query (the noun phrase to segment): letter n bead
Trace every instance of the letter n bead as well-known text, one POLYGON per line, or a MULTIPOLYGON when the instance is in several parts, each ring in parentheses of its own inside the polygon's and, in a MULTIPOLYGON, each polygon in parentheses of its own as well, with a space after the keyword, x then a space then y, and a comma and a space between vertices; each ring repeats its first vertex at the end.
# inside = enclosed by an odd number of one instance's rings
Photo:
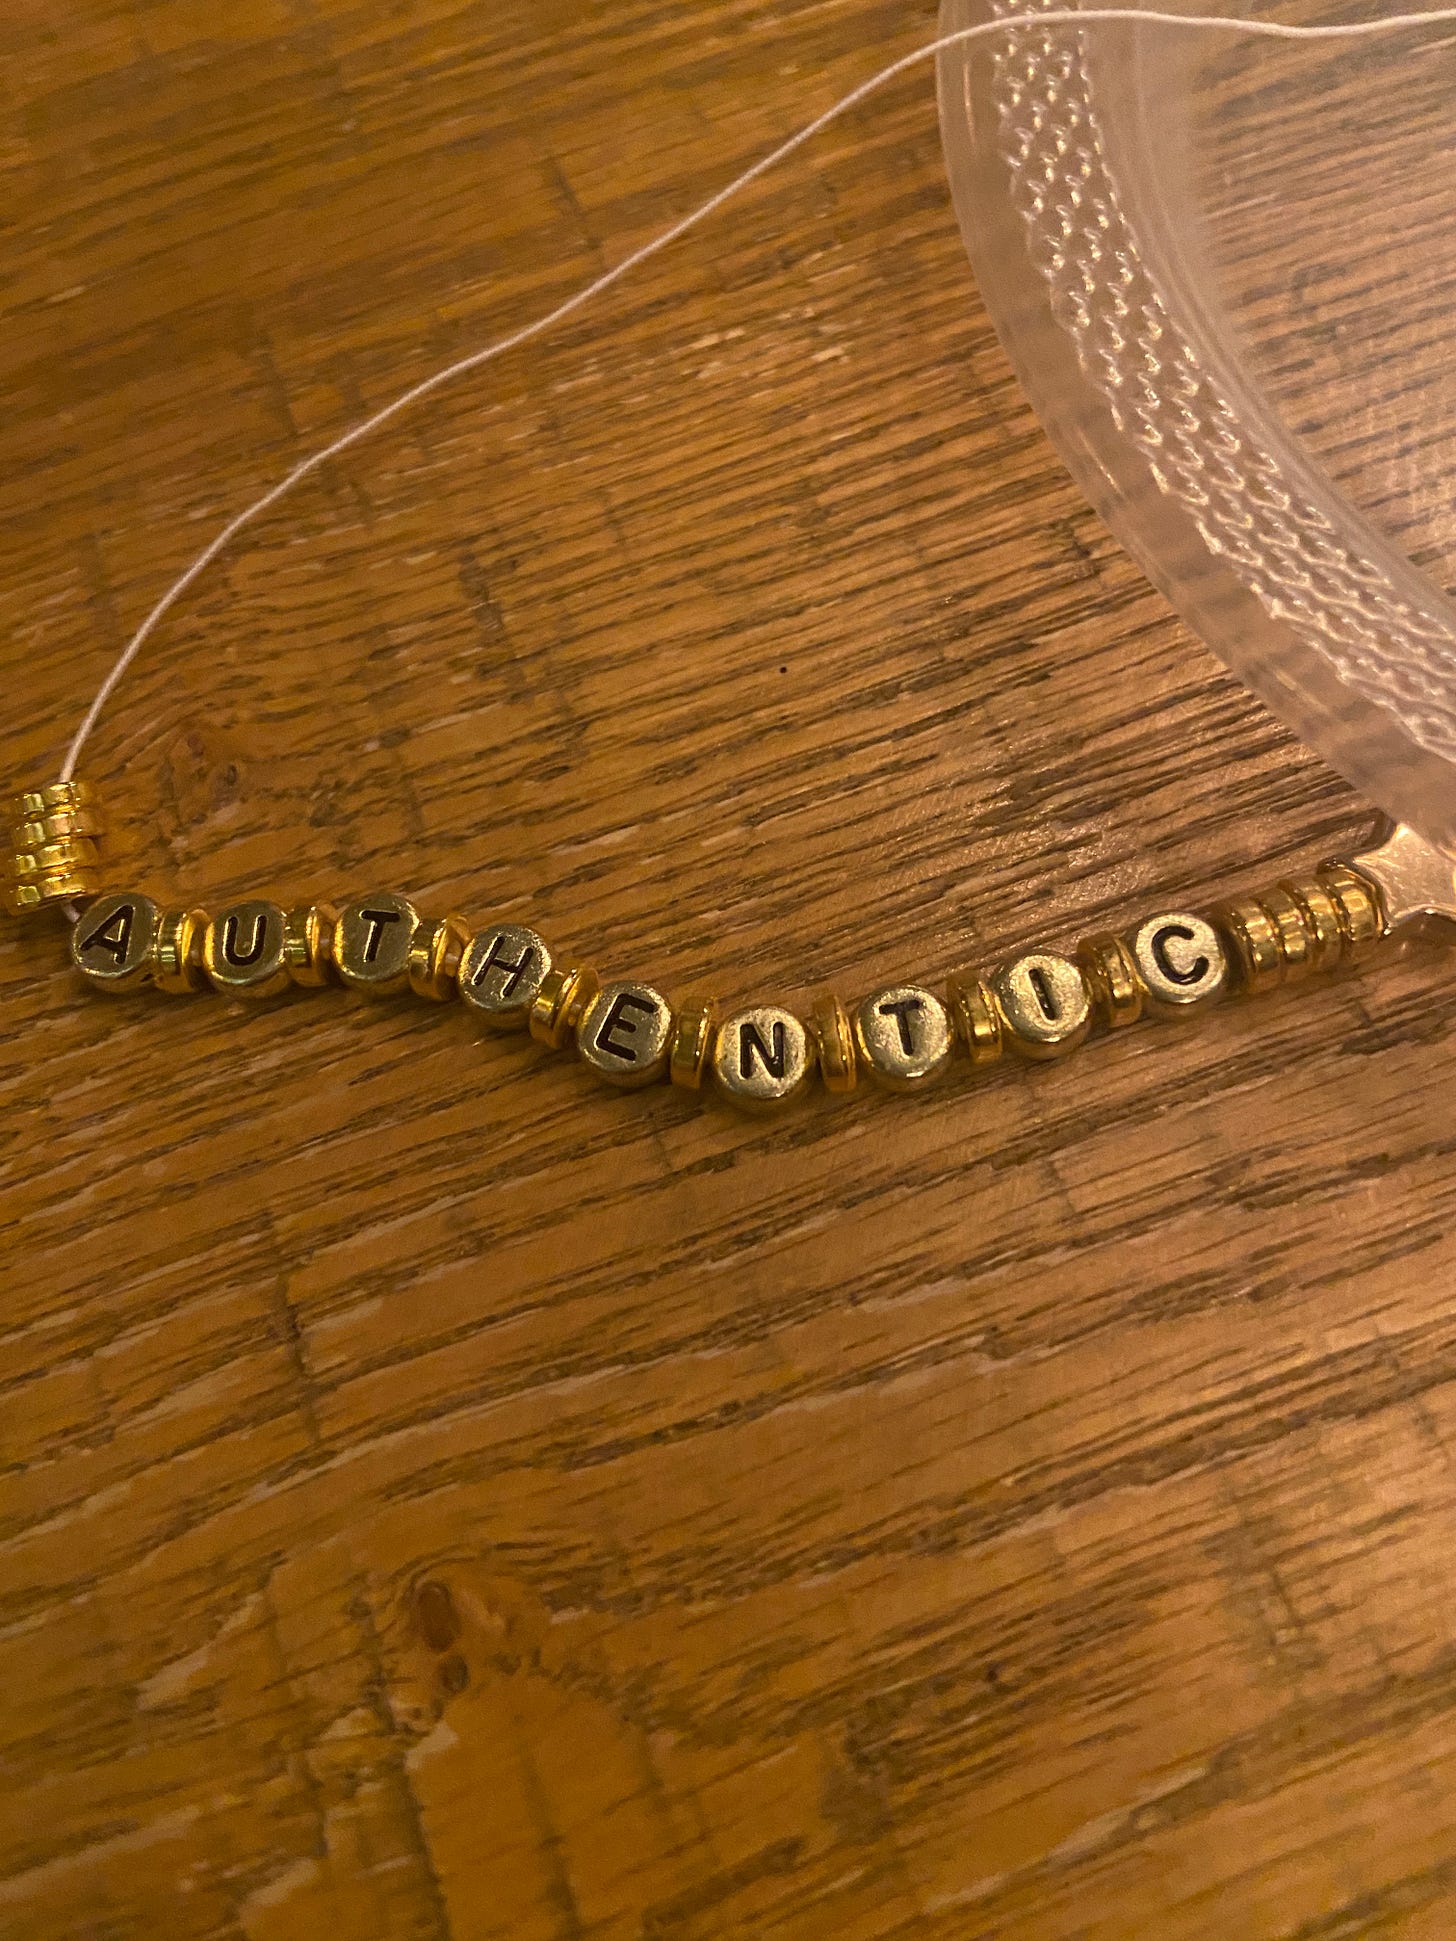
POLYGON ((633 1088, 651 1084, 666 1074, 673 1038, 673 1014, 666 1000, 653 988, 635 983, 610 983, 602 987, 587 1006, 577 1027, 577 1047, 582 1060, 595 1074, 615 1086, 633 1088))
POLYGON ((421 921, 418 912, 407 899, 391 892, 379 892, 341 907, 332 940, 335 969, 344 984, 370 995, 392 995, 408 988, 411 951, 421 921))
POLYGON ((159 908, 151 899, 137 892, 107 894, 88 905, 77 921, 70 937, 73 963, 90 982, 100 988, 118 993, 135 987, 149 978, 160 916, 159 908))
POLYGON ((734 1105, 749 1111, 772 1109, 799 1096, 808 1085, 816 1061, 808 1029, 793 1013, 777 1007, 759 1006, 733 1015, 720 1026, 713 1054, 714 1077, 721 1091, 734 1105))

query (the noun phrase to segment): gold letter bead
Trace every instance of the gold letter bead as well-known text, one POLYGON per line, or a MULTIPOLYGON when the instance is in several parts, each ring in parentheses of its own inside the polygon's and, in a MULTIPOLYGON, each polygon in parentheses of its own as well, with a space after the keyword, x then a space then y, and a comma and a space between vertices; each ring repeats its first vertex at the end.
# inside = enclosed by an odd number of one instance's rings
POLYGON ((913 1090, 936 1079, 949 1063, 953 1046, 951 1023, 945 1007, 930 991, 915 987, 891 987, 866 997, 855 1013, 855 1035, 859 1051, 876 1082, 892 1090, 913 1090))
POLYGON ((531 929, 514 925, 491 925, 475 933, 467 945, 459 967, 458 984, 460 998, 481 1014, 485 1023, 495 1029, 526 1029, 543 981, 552 970, 552 956, 544 940, 531 929))
POLYGON ((156 904, 143 894, 129 892, 108 894, 95 901, 81 915, 72 929, 71 952, 74 964, 90 982, 109 991, 125 991, 143 982, 149 975, 160 913, 156 904))
POLYGON ((1076 964, 1055 953, 1035 952, 1020 957, 997 971, 991 979, 992 990, 1008 1043, 1021 1057, 1036 1060, 1054 1059, 1076 1048, 1087 1037, 1091 1021, 1091 999, 1082 973, 1076 964))
POLYGON ((157 989, 170 994, 188 994, 204 989, 207 983, 204 961, 205 934, 208 921, 207 913, 199 909, 165 911, 160 915, 152 951, 151 975, 157 989))
POLYGON ((410 947, 407 971, 409 986, 417 995, 439 1003, 455 994, 459 968, 470 933, 464 919, 457 915, 421 922, 410 947))
POLYGON ((713 999, 709 998, 681 1009, 676 1019, 669 1061, 670 1078, 673 1085, 690 1090, 700 1089, 704 1073, 713 1048, 718 1008, 713 999))
POLYGON ((852 1092, 857 1086, 858 1066, 853 1027, 845 1007, 833 993, 823 993, 816 999, 812 1008, 811 1023, 822 1079, 827 1090, 839 1094, 852 1092))
POLYGON ((208 979, 221 992, 251 999, 271 996, 286 988, 290 980, 284 957, 285 912, 278 905, 262 900, 247 900, 223 910, 210 920, 205 934, 204 963, 208 979))
POLYGON ((529 1029, 532 1037, 554 1049, 562 1048, 599 989, 599 981, 596 971, 588 966, 549 970, 542 979, 529 1013, 529 1029))
POLYGON ((333 939, 333 962, 341 980, 348 986, 371 995, 385 996, 400 992, 408 986, 410 951, 420 924, 419 914, 407 899, 391 892, 380 892, 345 905, 339 912, 333 939))
POLYGON ((634 983, 613 983, 603 986, 584 1009, 577 1031, 578 1052, 586 1066, 607 1082, 628 1089, 646 1085, 663 1077, 667 1069, 673 1036, 673 1015, 667 1002, 654 988, 634 983))
POLYGON ((800 1095, 807 1086, 815 1063, 810 1034, 796 1015, 778 1007, 758 1006, 733 1015, 719 1028, 713 1054, 714 1076, 721 1090, 734 1105, 746 1110, 771 1109, 800 1095))
POLYGON ((1003 1032, 994 997, 988 985, 973 973, 964 973, 948 981, 949 1008, 968 1050, 972 1067, 997 1061, 1003 1053, 1003 1032))
POLYGON ((1077 961, 1085 975, 1095 1008, 1110 1030, 1137 1022, 1143 1013, 1144 990, 1134 959, 1126 943, 1114 933, 1098 933, 1083 940, 1077 951, 1077 961))
POLYGON ((296 985, 307 988, 321 988, 330 982, 334 933, 337 922, 337 912, 329 904, 315 904, 287 912, 285 918, 284 958, 290 979, 296 985))
POLYGON ((1176 912, 1149 917, 1128 939, 1128 948, 1146 996, 1146 1010, 1155 1017, 1174 1018, 1222 997, 1228 982, 1228 962, 1222 942, 1210 923, 1199 916, 1176 912))

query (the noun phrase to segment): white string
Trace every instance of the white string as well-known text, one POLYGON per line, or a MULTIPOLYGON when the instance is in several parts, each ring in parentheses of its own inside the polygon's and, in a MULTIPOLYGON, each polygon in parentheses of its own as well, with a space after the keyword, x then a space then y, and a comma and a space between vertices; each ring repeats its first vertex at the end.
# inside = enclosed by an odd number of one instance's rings
POLYGON ((242 531, 294 490, 309 475, 433 392, 545 333, 676 241, 850 110, 903 73, 949 47, 999 33, 1096 24, 1133 23, 1292 40, 1350 39, 1456 22, 1456 4, 1421 12, 1405 12, 1341 24, 1297 25, 1252 18, 1169 13, 1124 6, 1055 9, 988 20, 935 39, 886 65, 796 132, 689 213, 543 315, 424 378, 298 464, 265 493, 232 518, 167 589, 126 644, 100 686, 66 753, 60 780, 70 781, 82 750, 112 694, 166 613, 242 531))

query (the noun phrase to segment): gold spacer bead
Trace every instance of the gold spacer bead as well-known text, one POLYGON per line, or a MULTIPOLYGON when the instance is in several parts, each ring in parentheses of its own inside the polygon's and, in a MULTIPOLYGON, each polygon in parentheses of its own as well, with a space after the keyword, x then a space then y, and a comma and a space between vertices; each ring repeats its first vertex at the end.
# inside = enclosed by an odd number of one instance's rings
POLYGON ((202 909, 164 910, 158 917, 151 950, 150 970, 153 983, 163 993, 182 995, 197 992, 208 985, 204 959, 208 913, 202 909))
POLYGON ((58 872, 48 876, 37 877, 21 882, 5 879, 0 886, 0 901, 10 916, 20 916, 44 909, 89 901, 97 892, 97 878, 92 874, 58 872))
POLYGON ((819 1066, 824 1085, 831 1092, 842 1094, 854 1091, 857 1085, 858 1067, 853 1029, 848 1013, 836 995, 826 992, 815 998, 811 1013, 811 1030, 817 1046, 819 1066))
POLYGON ((66 812, 58 811, 38 819, 21 821, 14 824, 11 833, 12 846, 15 851, 32 851, 47 845, 79 838, 95 839, 104 833, 104 826, 99 816, 91 811, 78 810, 66 812))
POLYGON ((543 977, 530 1009, 529 1028, 532 1037, 554 1049, 563 1047, 600 987, 597 972, 588 966, 551 970, 543 977))
POLYGON ((410 943, 407 975, 410 988, 417 995, 436 1002, 444 1002, 456 994, 460 963, 471 934, 464 917, 452 914, 439 919, 422 921, 410 943))
POLYGON ((718 1011, 715 999, 707 998, 684 1008, 677 1015, 669 1058, 669 1076, 673 1085, 690 1090, 700 1090, 714 1043, 718 1011))
POLYGON ((1096 1011, 1104 1024, 1112 1030, 1137 1022, 1143 1014, 1144 992, 1132 955, 1123 939, 1114 933, 1097 933, 1081 941, 1076 952, 1076 961, 1085 974, 1096 1011))
POLYGON ((1297 981, 1309 975, 1316 966, 1319 946, 1300 901, 1280 885, 1259 893, 1258 900, 1278 932, 1284 980, 1297 981))
POLYGON ((97 799, 95 790, 88 783, 73 781, 66 783, 58 783, 25 792, 6 805, 7 818, 13 822, 41 819, 55 812, 66 812, 94 807, 97 799))
POLYGON ((1316 878, 1284 879, 1277 887, 1299 905, 1313 944, 1313 969, 1324 970, 1339 962, 1346 955, 1347 940, 1336 903, 1325 886, 1316 878))
POLYGON ((15 880, 20 881, 60 874, 78 874, 94 870, 101 860, 95 842, 85 838, 69 838, 65 840, 40 845, 33 849, 14 852, 10 864, 10 873, 15 880))
POLYGON ((1353 955, 1365 951, 1384 937, 1388 929, 1385 912, 1376 890, 1362 875, 1337 863, 1324 865, 1317 873, 1319 882, 1328 892, 1336 907, 1347 942, 1347 953, 1353 955))
POLYGON ((1283 964, 1278 927, 1259 902, 1251 898, 1218 906, 1210 914, 1210 920, 1232 948, 1233 965, 1242 988, 1252 992, 1270 988, 1281 981, 1283 964))
POLYGON ((333 942, 338 913, 333 906, 325 903, 316 903, 309 906, 293 909, 285 913, 283 955, 291 983, 301 987, 318 988, 328 985, 333 975, 333 942))
POLYGON ((1000 1018, 989 985, 974 973, 964 973, 949 980, 947 991, 949 1008, 961 1037, 967 1046, 972 1066, 980 1066, 994 1062, 1003 1056, 1004 1040, 1000 1018))

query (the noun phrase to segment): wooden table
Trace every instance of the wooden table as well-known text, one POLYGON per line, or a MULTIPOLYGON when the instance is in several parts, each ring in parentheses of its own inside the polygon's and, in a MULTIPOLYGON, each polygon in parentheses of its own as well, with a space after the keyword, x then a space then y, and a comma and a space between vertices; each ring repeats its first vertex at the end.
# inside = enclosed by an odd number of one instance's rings
MULTIPOLYGON (((306 992, 268 1006, 79 992, 53 925, 2 941, 4 1822, 0 1930, 17 1941, 368 1941, 765 1936, 1304 1941, 1456 1932, 1456 1628, 1449 1613, 1456 1419, 1456 981, 1432 945, 1171 1029, 1140 1025, 1053 1067, 958 1074, 926 1099, 861 1093, 753 1121, 669 1087, 621 1098, 525 1038, 483 1041, 463 1010, 306 992)), ((89 753, 136 882, 199 903, 398 887, 431 909, 523 918, 603 970, 738 1001, 920 978, 1261 882, 1359 841, 1370 813, 1210 661, 1081 503, 1024 403, 976 297, 948 202, 925 71, 541 344, 468 378, 324 471, 194 590, 121 690, 89 753)), ((929 0, 753 1, 13 0, 0 26, 12 206, 3 340, 4 764, 14 784, 45 778, 125 632, 222 519, 366 408, 557 299, 933 26, 929 0)))

